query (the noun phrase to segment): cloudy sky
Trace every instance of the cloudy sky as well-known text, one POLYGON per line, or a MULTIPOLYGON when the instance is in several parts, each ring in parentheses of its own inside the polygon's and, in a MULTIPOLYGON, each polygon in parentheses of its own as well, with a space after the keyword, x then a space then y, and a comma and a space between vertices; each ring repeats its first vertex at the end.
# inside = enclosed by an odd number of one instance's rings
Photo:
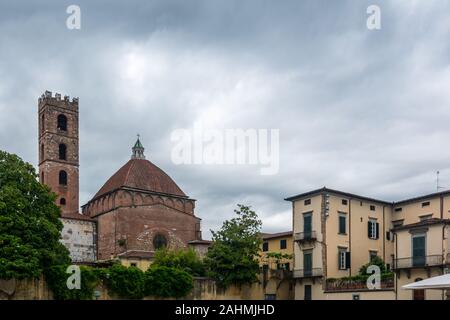
POLYGON ((16 154, 37 166, 37 99, 45 90, 80 97, 80 180, 81 204, 87 202, 116 170, 128 160, 137 132, 141 134, 147 158, 165 170, 190 197, 197 199, 196 214, 202 218, 205 239, 231 215, 236 203, 251 204, 263 220, 265 232, 276 232, 291 229, 291 209, 284 197, 324 186, 387 200, 396 200, 436 191, 436 171, 440 170, 442 187, 450 187, 450 3, 443 0, 351 1, 301 0, 289 1, 243 0, 80 1, 42 0, 33 2, 0 0, 0 149, 16 154), (175 165, 171 158, 171 134, 176 129, 192 127, 197 120, 217 129, 280 129, 280 167, 277 175, 261 176, 259 167, 252 165, 175 165), (76 3, 81 9, 81 30, 68 30, 66 7, 76 3), (367 6, 377 4, 381 9, 381 30, 367 30, 367 6))

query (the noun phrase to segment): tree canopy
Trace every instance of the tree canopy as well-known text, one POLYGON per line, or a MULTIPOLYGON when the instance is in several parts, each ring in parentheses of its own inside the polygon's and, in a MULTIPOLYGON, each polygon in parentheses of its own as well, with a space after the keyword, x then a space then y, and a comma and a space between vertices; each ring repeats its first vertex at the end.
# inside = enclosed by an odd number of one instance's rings
POLYGON ((213 243, 207 254, 205 261, 209 269, 209 275, 217 281, 219 285, 225 287, 234 284, 240 285, 255 282, 259 271, 259 263, 258 259, 261 242, 260 231, 262 223, 258 218, 257 214, 247 206, 242 205, 238 205, 238 209, 234 209, 236 217, 224 222, 220 230, 216 232, 212 230, 213 239, 213 243))
POLYGON ((38 182, 35 170, 31 164, 25 162, 16 155, 0 151, 0 279, 7 279, 14 278, 19 279, 39 277, 45 269, 50 266, 70 263, 69 253, 59 240, 63 226, 60 220, 60 209, 55 203, 56 195, 47 187, 38 182))

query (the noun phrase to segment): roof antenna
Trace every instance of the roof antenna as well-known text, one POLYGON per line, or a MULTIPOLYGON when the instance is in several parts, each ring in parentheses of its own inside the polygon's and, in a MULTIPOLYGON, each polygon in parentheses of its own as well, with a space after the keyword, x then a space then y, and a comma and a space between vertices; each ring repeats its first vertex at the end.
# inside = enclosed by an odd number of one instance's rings
POLYGON ((439 176, 440 172, 438 170, 436 173, 436 188, 438 193, 439 191, 439 189, 443 189, 445 187, 441 187, 439 184, 439 176))

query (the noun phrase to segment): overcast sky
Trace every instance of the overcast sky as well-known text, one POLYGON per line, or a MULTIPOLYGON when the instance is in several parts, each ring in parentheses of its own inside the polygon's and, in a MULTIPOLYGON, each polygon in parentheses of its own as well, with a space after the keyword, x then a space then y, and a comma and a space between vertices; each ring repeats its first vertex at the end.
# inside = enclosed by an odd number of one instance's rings
POLYGON ((436 191, 436 171, 441 170, 441 186, 450 188, 450 7, 448 0, 394 1, 242 0, 80 1, 42 0, 33 2, 0 0, 0 149, 17 154, 37 167, 37 99, 46 90, 80 98, 80 204, 86 203, 112 174, 129 159, 137 132, 141 134, 147 158, 167 172, 190 197, 197 199, 196 214, 201 218, 204 237, 210 237, 209 229, 217 229, 224 219, 230 218, 237 203, 252 205, 262 219, 264 232, 277 232, 291 229, 291 207, 285 197, 324 186, 391 201, 436 191), (199 119, 218 129, 280 129, 280 169, 277 175, 262 176, 257 165, 175 165, 171 159, 171 134, 175 129, 192 127, 199 119), (81 30, 70 30, 66 28, 67 8, 71 3, 81 7, 81 30), (367 6, 377 4, 381 9, 381 30, 367 30, 367 6))

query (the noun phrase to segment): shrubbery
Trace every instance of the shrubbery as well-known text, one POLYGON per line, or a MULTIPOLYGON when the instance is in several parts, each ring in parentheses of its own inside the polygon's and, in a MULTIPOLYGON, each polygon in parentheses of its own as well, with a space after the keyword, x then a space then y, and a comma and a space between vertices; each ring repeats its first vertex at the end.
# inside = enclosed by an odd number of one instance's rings
POLYGON ((193 287, 193 279, 191 275, 185 271, 174 267, 158 266, 152 266, 145 272, 145 294, 163 298, 167 298, 171 297, 176 298, 180 298, 188 294, 193 287))
POLYGON ((161 266, 172 267, 180 269, 185 271, 193 276, 202 277, 206 275, 206 270, 205 266, 203 262, 198 256, 196 252, 192 249, 184 250, 177 250, 159 249, 155 254, 152 266, 161 266))

